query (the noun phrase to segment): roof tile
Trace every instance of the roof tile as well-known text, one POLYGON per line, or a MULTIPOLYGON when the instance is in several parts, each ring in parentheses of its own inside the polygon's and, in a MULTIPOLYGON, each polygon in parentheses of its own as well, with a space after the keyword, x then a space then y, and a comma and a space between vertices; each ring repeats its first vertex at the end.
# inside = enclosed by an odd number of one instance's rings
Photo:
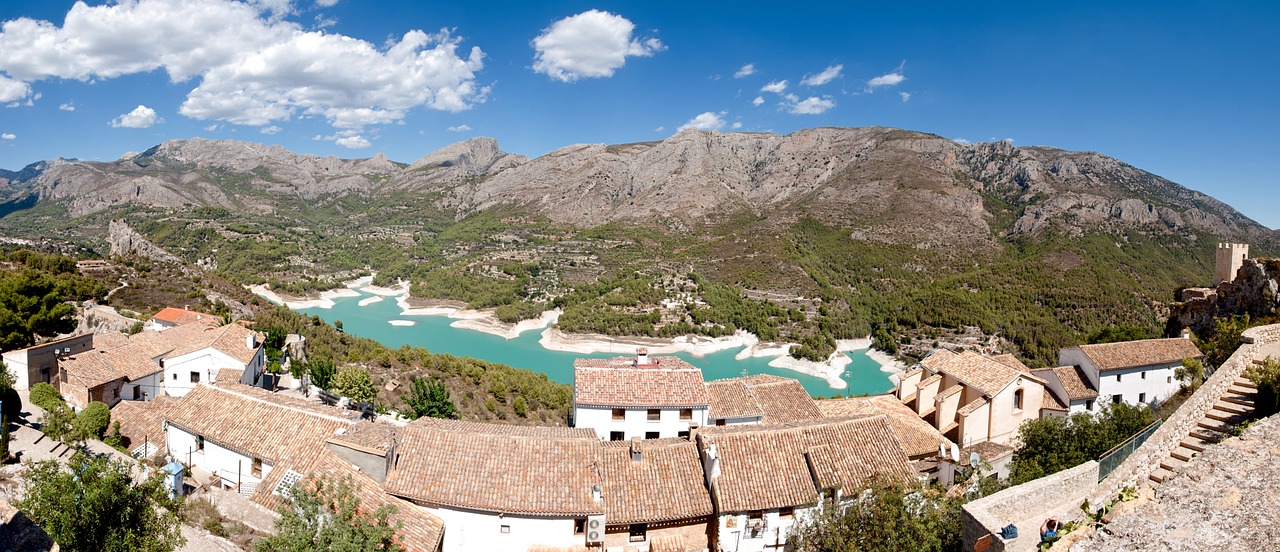
POLYGON ((1204 355, 1190 339, 1182 338, 1164 338, 1100 344, 1080 345, 1079 349, 1102 371, 1116 370, 1135 367, 1178 362, 1188 358, 1198 358, 1204 355))
POLYGON ((701 370, 676 357, 652 357, 652 364, 636 365, 634 357, 620 357, 612 359, 575 359, 574 403, 582 405, 628 407, 683 407, 709 406, 711 399, 705 387, 701 370))

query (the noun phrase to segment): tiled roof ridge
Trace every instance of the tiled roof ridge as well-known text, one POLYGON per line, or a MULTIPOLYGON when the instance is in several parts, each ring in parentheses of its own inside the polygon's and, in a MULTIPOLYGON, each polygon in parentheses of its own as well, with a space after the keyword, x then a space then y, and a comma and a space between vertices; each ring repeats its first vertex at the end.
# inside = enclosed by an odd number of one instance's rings
POLYGON ((352 420, 345 418, 307 410, 289 405, 263 399, 239 392, 224 386, 201 383, 199 385, 233 395, 243 399, 290 411, 345 424, 350 424, 352 420))

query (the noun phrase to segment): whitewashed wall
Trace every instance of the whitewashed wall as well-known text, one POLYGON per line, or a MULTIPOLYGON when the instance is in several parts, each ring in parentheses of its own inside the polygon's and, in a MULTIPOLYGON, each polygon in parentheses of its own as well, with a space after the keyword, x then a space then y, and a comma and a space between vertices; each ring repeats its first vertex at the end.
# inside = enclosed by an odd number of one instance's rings
POLYGON ((557 547, 585 546, 585 534, 574 535, 575 518, 563 518, 507 515, 449 507, 429 507, 430 512, 441 518, 445 526, 443 552, 469 552, 476 551, 499 552, 525 552, 533 545, 557 547), (501 531, 504 525, 508 527, 508 532, 501 531))
POLYGON ((707 408, 693 408, 691 421, 679 419, 680 409, 659 408, 659 420, 655 421, 648 420, 647 408, 625 408, 624 420, 612 420, 612 408, 588 406, 575 406, 574 427, 594 429, 599 439, 608 441, 612 431, 623 431, 625 441, 635 437, 643 439, 647 432, 657 431, 660 438, 677 437, 680 432, 688 431, 691 423, 695 423, 701 426, 707 426, 707 408))

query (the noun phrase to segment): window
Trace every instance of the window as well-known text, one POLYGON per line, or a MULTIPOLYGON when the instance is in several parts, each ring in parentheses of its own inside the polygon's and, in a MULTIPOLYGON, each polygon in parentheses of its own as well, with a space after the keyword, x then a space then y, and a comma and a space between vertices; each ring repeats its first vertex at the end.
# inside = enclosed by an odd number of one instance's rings
POLYGON ((647 419, 650 421, 660 421, 660 409, 647 409, 647 419))
POLYGON ((194 371, 190 372, 190 381, 193 383, 199 383, 200 381, 200 373, 197 371, 194 371))
POLYGON ((692 420, 692 412, 693 412, 691 408, 682 408, 679 412, 679 419, 684 420, 692 420))
POLYGON ((1172 376, 1168 376, 1167 379, 1167 384, 1171 384, 1172 382, 1173 377, 1172 376))
POLYGON ((1023 389, 1017 389, 1014 393, 1014 403, 1013 407, 1015 411, 1022 410, 1023 406, 1023 389))
POLYGON ((173 373, 171 379, 176 381, 178 379, 178 375, 177 373, 173 373))
POLYGON ((779 510, 779 516, 794 516, 794 507, 784 507, 779 510))
POLYGON ((132 400, 138 400, 142 398, 141 395, 140 386, 133 386, 132 391, 132 400))
POLYGON ((574 535, 580 535, 585 533, 587 518, 579 518, 575 519, 574 526, 574 535))
POLYGON ((1121 394, 1114 394, 1116 395, 1112 395, 1112 402, 1115 403, 1119 403, 1123 401, 1123 398, 1121 394))
POLYGON ((500 533, 507 534, 511 533, 510 532, 510 525, 505 525, 505 524, 500 526, 500 533))
POLYGON ((612 408, 612 420, 621 420, 625 419, 625 410, 621 408, 612 408))
POLYGON ((1146 403, 1146 394, 1144 393, 1140 393, 1139 396, 1138 401, 1141 403, 1146 403))
POLYGON ((660 438, 659 433, 660 432, 654 431, 650 431, 645 433, 645 439, 656 439, 660 438))
POLYGON ((300 473, 292 470, 288 470, 273 489, 272 494, 280 496, 290 496, 294 487, 303 477, 300 473))
POLYGON ((1140 373, 1140 378, 1144 380, 1147 379, 1147 373, 1148 372, 1144 371, 1140 373))
POLYGON ((116 399, 120 398, 120 389, 121 388, 117 387, 113 389, 113 398, 117 398, 116 399))
POLYGON ((762 511, 749 512, 746 525, 747 531, 746 537, 750 538, 759 538, 763 536, 764 530, 764 519, 762 511))
POLYGON ((251 475, 258 478, 262 477, 262 460, 259 458, 253 458, 251 468, 251 475))
POLYGON ((678 437, 683 438, 689 438, 691 434, 690 431, 686 430, 678 432, 678 437))
POLYGON ((203 451, 205 443, 203 436, 196 436, 196 451, 203 451))
POLYGON ((716 419, 715 421, 715 425, 718 426, 725 426, 726 424, 726 420, 724 419, 716 419))
POLYGON ((625 440, 625 433, 622 431, 610 431, 610 441, 621 441, 625 440))
POLYGON ((1092 400, 1088 400, 1085 404, 1086 410, 1091 411, 1095 410, 1094 409, 1094 401, 1092 400))
POLYGON ((647 538, 647 524, 631 524, 629 532, 629 542, 644 542, 647 538))
POLYGON ((1117 374, 1116 376, 1116 380, 1117 382, 1121 382, 1122 374, 1117 374))

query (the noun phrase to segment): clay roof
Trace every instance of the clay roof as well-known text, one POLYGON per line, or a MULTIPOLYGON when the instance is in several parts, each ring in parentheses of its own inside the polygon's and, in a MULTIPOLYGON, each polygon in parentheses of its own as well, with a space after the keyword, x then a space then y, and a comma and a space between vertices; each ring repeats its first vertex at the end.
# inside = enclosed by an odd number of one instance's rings
POLYGON ((154 443, 160 448, 164 448, 165 438, 163 423, 165 418, 178 402, 176 397, 162 396, 150 401, 121 401, 111 408, 111 418, 113 422, 119 421, 121 433, 128 441, 127 445, 130 450, 146 442, 154 443))
POLYGON ((1098 397, 1098 392, 1093 386, 1082 368, 1074 366, 1062 366, 1051 368, 1046 368, 1035 371, 1038 373, 1046 371, 1052 372, 1057 379, 1062 385, 1067 395, 1066 400, 1071 401, 1092 399, 1098 397))
POLYGON ((988 399, 984 397, 980 397, 963 406, 958 410, 957 414, 961 416, 967 416, 988 403, 988 399))
POLYGON ((621 357, 612 359, 577 359, 574 363, 574 402, 578 405, 632 407, 704 407, 710 404, 710 397, 704 385, 701 370, 675 357, 651 357, 652 364, 634 365, 634 358, 621 357))
POLYGON ((87 388, 92 388, 117 379, 130 381, 148 376, 162 370, 150 357, 144 354, 138 348, 127 346, 110 349, 90 349, 72 356, 61 358, 58 363, 59 369, 66 374, 69 382, 76 382, 87 388))
POLYGON ((601 514, 605 506, 592 498, 592 486, 601 483, 598 471, 601 446, 595 437, 568 437, 558 428, 523 427, 514 432, 507 426, 434 419, 420 419, 402 429, 396 453, 384 485, 387 492, 405 498, 435 504, 494 512, 572 516, 601 514))
POLYGON ((982 441, 961 449, 961 462, 967 463, 969 453, 976 452, 979 454, 979 459, 984 462, 990 462, 1012 454, 1015 450, 1012 446, 988 441, 982 441))
POLYGON ((252 361, 257 351, 263 347, 261 335, 239 324, 228 324, 223 326, 209 327, 198 324, 188 324, 160 332, 174 345, 174 349, 165 356, 170 358, 184 355, 208 348, 212 348, 246 365, 252 361), (246 346, 247 336, 254 335, 256 347, 251 349, 246 346))
POLYGON ((530 426, 476 422, 460 420, 443 420, 438 418, 422 417, 408 424, 412 426, 420 426, 446 429, 455 431, 481 433, 492 435, 504 435, 516 437, 545 438, 597 439, 597 435, 592 428, 577 428, 566 426, 530 426))
POLYGON ((165 333, 153 331, 143 331, 132 335, 128 338, 130 343, 154 359, 160 357, 174 349, 175 345, 165 333))
POLYGON ((699 446, 705 451, 714 445, 719 457, 720 473, 713 486, 713 496, 722 512, 736 512, 814 504, 820 499, 819 489, 838 488, 849 494, 862 487, 872 477, 880 475, 896 478, 907 478, 916 473, 884 416, 821 420, 771 426, 755 425, 710 427, 698 434, 699 446))
POLYGON ((116 331, 96 332, 93 337, 93 347, 96 349, 110 349, 130 344, 130 336, 126 334, 116 331))
POLYGON ((348 428, 357 421, 359 415, 340 409, 311 403, 301 406, 306 401, 287 399, 258 388, 237 384, 222 384, 215 386, 200 384, 184 396, 165 418, 173 424, 233 450, 274 463, 286 462, 301 452, 298 448, 299 443, 312 443, 321 445, 338 430, 348 428))
MULTIPOLYGON (((396 540, 409 552, 434 552, 439 549, 444 530, 443 520, 422 507, 387 494, 377 482, 355 469, 350 464, 323 447, 318 447, 315 460, 305 465, 294 465, 289 468, 296 472, 309 474, 303 484, 310 484, 319 477, 332 482, 351 481, 353 495, 360 499, 360 508, 367 512, 372 512, 383 506, 394 506, 397 512, 391 517, 393 523, 399 521, 402 527, 397 533, 396 540)), ((287 470, 273 469, 270 475, 287 470)))
POLYGON ((955 394, 961 393, 965 386, 958 384, 949 387, 938 394, 937 398, 945 398, 955 394))
POLYGON ((1031 374, 1032 370, 1019 360, 1013 354, 1002 354, 1000 355, 991 356, 990 359, 1015 369, 1021 372, 1031 374))
POLYGON ((1179 362, 1187 358, 1198 358, 1202 356, 1201 352, 1191 340, 1183 338, 1164 338, 1100 344, 1082 345, 1078 347, 1100 370, 1105 371, 1144 366, 1179 362))
POLYGON ((1044 410, 1069 411, 1068 407, 1057 395, 1048 385, 1043 388, 1044 396, 1041 405, 1041 409, 1044 410))
POLYGON ((383 456, 391 449, 392 445, 398 434, 398 428, 389 424, 366 421, 362 421, 328 439, 329 442, 383 456))
POLYGON ((173 325, 183 325, 195 322, 199 322, 203 324, 217 324, 217 317, 213 315, 196 311, 192 311, 173 307, 166 307, 154 315, 152 319, 167 323, 173 325))
POLYGON ((663 439, 608 442, 602 443, 602 482, 607 524, 648 523, 708 516, 713 513, 710 495, 707 489, 697 445, 686 439, 663 439), (632 460, 633 446, 640 450, 640 460, 632 460))
POLYGON ((822 414, 809 394, 798 380, 770 375, 760 374, 746 377, 712 381, 705 384, 711 399, 709 418, 720 419, 761 416, 761 422, 767 424, 786 423, 821 418, 822 414))
POLYGON ((1019 377, 1028 377, 1043 383, 1039 378, 1007 364, 971 351, 956 354, 946 350, 938 350, 921 361, 921 365, 935 374, 944 373, 955 378, 967 386, 973 388, 988 397, 993 397, 1019 377))
POLYGON ((859 416, 885 415, 892 431, 898 439, 907 455, 913 457, 936 453, 939 444, 950 443, 938 430, 919 416, 909 407, 891 395, 878 395, 867 397, 854 397, 816 401, 818 407, 825 416, 833 418, 859 416))

